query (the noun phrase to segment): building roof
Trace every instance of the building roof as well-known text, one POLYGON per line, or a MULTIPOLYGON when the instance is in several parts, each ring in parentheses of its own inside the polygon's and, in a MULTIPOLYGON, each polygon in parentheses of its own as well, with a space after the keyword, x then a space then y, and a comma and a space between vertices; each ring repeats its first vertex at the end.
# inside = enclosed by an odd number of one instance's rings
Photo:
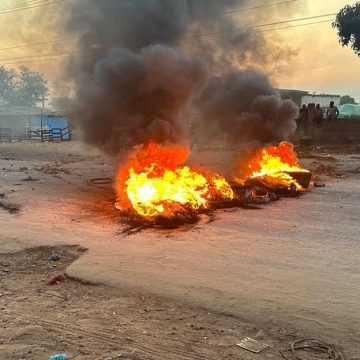
POLYGON ((292 89, 279 89, 277 90, 281 92, 279 93, 285 93, 300 95, 308 95, 309 93, 308 91, 292 89))
POLYGON ((324 94, 309 94, 311 93, 307 94, 308 96, 317 97, 341 97, 340 95, 324 94))
POLYGON ((287 94, 300 95, 304 96, 305 95, 315 97, 342 97, 339 95, 321 93, 323 94, 313 94, 308 91, 303 90, 291 89, 278 89, 279 92, 283 94, 287 94))

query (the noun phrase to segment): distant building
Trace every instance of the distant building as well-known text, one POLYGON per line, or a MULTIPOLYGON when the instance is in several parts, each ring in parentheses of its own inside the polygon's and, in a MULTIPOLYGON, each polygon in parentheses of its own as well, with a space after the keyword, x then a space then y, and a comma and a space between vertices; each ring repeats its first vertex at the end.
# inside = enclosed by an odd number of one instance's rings
POLYGON ((38 112, 37 108, 29 108, 14 106, 10 106, 0 105, 0 131, 5 129, 9 129, 12 131, 22 131, 30 127, 30 121, 32 114, 37 114, 38 112))
POLYGON ((316 95, 309 94, 302 97, 302 101, 301 105, 306 104, 306 105, 311 104, 320 104, 320 106, 324 108, 329 107, 330 102, 333 101, 335 105, 336 106, 340 105, 340 100, 341 96, 339 95, 322 94, 316 95))
POLYGON ((320 104, 321 107, 326 108, 328 107, 330 102, 334 101, 335 106, 339 106, 341 95, 319 94, 310 94, 309 92, 300 90, 279 89, 280 94, 283 99, 290 99, 296 103, 300 108, 304 103, 305 105, 312 104, 320 104))
POLYGON ((0 108, 0 142, 28 140, 44 140, 46 134, 46 140, 70 140, 70 134, 68 121, 66 117, 58 113, 45 108, 40 108, 36 107, 32 108, 12 106, 2 106, 0 108))

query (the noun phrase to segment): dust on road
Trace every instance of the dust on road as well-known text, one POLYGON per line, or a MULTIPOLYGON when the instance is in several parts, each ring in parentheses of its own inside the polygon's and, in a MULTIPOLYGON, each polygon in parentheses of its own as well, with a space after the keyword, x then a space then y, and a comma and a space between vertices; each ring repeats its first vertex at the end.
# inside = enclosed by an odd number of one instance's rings
MULTIPOLYGON (((206 330, 196 337, 183 321, 178 354, 167 356, 140 351, 136 356, 158 359, 196 358, 191 351, 198 348, 201 358, 232 358, 252 358, 250 354, 234 352, 234 342, 243 336, 255 336, 263 329, 263 338, 274 346, 262 354, 262 358, 279 358, 278 349, 296 338, 317 337, 343 348, 348 360, 360 357, 357 335, 360 324, 358 309, 360 297, 360 282, 358 228, 359 199, 358 149, 323 149, 303 153, 304 165, 314 171, 319 179, 326 181, 326 188, 312 188, 310 193, 298 199, 285 199, 258 210, 227 210, 217 212, 215 221, 208 223, 206 218, 194 227, 171 231, 147 230, 132 236, 121 236, 123 226, 113 205, 115 199, 110 185, 93 185, 89 179, 111 176, 112 165, 109 159, 99 153, 92 153, 77 142, 65 144, 1 144, 0 149, 0 167, 2 174, 0 186, 1 202, 5 206, 18 206, 17 214, 0 208, 0 252, 6 257, 16 256, 24 262, 24 249, 42 246, 80 245, 90 250, 73 263, 64 263, 67 273, 71 278, 103 285, 94 288, 71 281, 57 285, 60 293, 71 286, 80 292, 95 291, 88 294, 88 302, 81 302, 75 293, 69 304, 79 303, 79 322, 85 311, 92 314, 82 329, 95 321, 107 339, 112 337, 106 329, 105 305, 114 302, 114 308, 121 308, 120 315, 135 319, 133 325, 139 331, 146 321, 151 334, 138 340, 153 350, 160 345, 149 340, 158 330, 153 324, 153 318, 135 316, 142 308, 141 296, 154 298, 157 305, 165 309, 163 318, 154 318, 167 330, 176 317, 170 309, 199 316, 209 313, 213 316, 206 325, 217 323, 216 328, 228 332, 228 337, 221 332, 210 333, 206 330), (122 308, 119 301, 124 294, 135 309, 128 317, 129 307, 122 308), (105 299, 101 306, 98 300, 101 290, 105 299)), ((3 308, 19 307, 28 315, 47 308, 48 295, 30 302, 12 301, 19 296, 20 285, 10 302, 7 295, 2 297, 3 308)), ((59 318, 70 326, 73 313, 64 308, 59 297, 60 304, 51 305, 43 319, 59 318)), ((96 354, 81 354, 76 342, 64 344, 76 358, 103 358, 99 355, 108 347, 106 341, 96 354)), ((45 286, 41 281, 43 276, 29 266, 27 276, 37 278, 26 282, 29 294, 45 286)), ((226 153, 219 152, 205 157, 208 164, 218 164, 226 158, 226 153)), ((136 346, 124 342, 111 353, 113 357, 119 349, 139 350, 136 346)), ((5 319, 14 326, 13 331, 22 326, 10 312, 5 319)), ((46 349, 48 341, 39 345, 39 353, 49 355, 46 349)), ((0 278, 2 284, 12 286, 8 274, 0 278)), ((16 266, 11 272, 16 285, 18 262, 12 260, 16 266)), ((95 350, 90 335, 85 345, 95 350)), ((171 351, 173 342, 165 342, 164 349, 171 351)), ((159 342, 170 335, 160 331, 159 342)), ((199 152, 192 157, 203 159, 205 155, 199 152)), ((2 335, 3 347, 8 335, 2 335)), ((44 253, 41 264, 47 263, 44 253)), ((121 329, 121 324, 110 329, 121 329)))

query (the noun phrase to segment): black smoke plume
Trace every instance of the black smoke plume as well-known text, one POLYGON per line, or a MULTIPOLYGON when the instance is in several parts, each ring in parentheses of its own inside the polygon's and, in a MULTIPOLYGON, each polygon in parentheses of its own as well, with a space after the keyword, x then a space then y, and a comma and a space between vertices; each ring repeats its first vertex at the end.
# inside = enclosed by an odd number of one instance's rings
POLYGON ((182 140, 182 125, 181 112, 186 106, 190 98, 202 89, 207 78, 206 69, 201 61, 197 58, 188 57, 176 50, 165 45, 154 45, 144 48, 137 53, 124 49, 114 49, 103 59, 97 62, 91 78, 85 77, 79 80, 76 116, 80 122, 85 141, 101 148, 110 153, 115 153, 122 149, 150 141, 163 142, 168 141, 177 142, 182 140))
POLYGON ((240 25, 221 13, 244 5, 246 0, 79 0, 71 3, 65 31, 78 39, 77 48, 68 64, 66 77, 76 91, 72 106, 74 120, 81 130, 85 141, 113 154, 124 148, 153 140, 158 142, 173 141, 182 141, 187 117, 185 113, 190 106, 196 107, 202 116, 198 120, 210 121, 234 141, 245 141, 253 139, 264 141, 286 137, 294 128, 294 107, 288 102, 281 102, 264 75, 250 71, 236 71, 242 61, 261 61, 264 57, 265 40, 260 33, 247 29, 239 32, 235 31, 240 25), (195 39, 189 47, 188 42, 192 37, 208 31, 221 31, 220 41, 213 40, 207 51, 204 44, 195 39), (227 70, 218 71, 221 67, 227 70))
POLYGON ((295 120, 298 110, 295 104, 289 100, 282 101, 277 91, 273 89, 266 76, 259 73, 253 70, 245 70, 234 73, 230 73, 225 76, 212 79, 207 87, 203 92, 201 98, 198 102, 198 106, 201 111, 201 117, 205 126, 215 131, 226 135, 228 141, 235 145, 239 145, 251 143, 255 146, 256 142, 261 144, 273 142, 278 142, 289 137, 296 129, 296 124, 295 120))

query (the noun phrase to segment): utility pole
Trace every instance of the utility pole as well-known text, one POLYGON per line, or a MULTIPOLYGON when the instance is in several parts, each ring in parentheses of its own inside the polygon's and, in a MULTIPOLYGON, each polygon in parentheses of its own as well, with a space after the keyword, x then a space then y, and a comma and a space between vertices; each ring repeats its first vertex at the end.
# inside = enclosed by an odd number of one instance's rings
POLYGON ((41 142, 43 142, 43 111, 41 108, 41 142))

